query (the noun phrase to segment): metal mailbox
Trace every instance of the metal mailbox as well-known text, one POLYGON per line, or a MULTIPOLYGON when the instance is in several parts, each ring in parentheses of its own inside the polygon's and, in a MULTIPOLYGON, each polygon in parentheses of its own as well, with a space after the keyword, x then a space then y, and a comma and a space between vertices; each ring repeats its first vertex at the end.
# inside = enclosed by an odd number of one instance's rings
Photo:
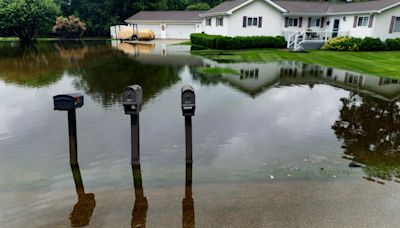
POLYGON ((53 97, 54 105, 54 110, 64 111, 73 110, 80 108, 84 105, 84 96, 80 94, 75 93, 73 94, 65 94, 57 95, 53 97))
POLYGON ((124 107, 125 113, 125 114, 129 115, 138 114, 141 110, 143 102, 143 95, 142 88, 138 85, 131 85, 124 90, 122 97, 122 103, 124 107))
POLYGON ((182 110, 183 116, 194 116, 195 114, 196 103, 195 94, 193 87, 189 85, 186 85, 182 87, 181 92, 181 100, 182 110))

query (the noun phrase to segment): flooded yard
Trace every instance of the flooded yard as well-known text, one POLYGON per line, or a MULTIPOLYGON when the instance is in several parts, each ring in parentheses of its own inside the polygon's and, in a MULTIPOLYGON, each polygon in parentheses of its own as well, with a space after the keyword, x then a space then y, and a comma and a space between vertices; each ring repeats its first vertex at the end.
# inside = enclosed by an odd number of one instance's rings
POLYGON ((67 227, 71 226, 110 227, 298 227, 400 226, 400 196, 400 80, 291 61, 259 62, 220 62, 191 54, 190 46, 168 45, 124 44, 105 42, 42 42, 33 47, 21 47, 15 42, 0 42, 0 223, 2 227, 67 227), (132 168, 130 164, 130 118, 124 114, 120 96, 125 87, 137 83, 143 87, 145 104, 141 113, 141 167, 132 168), (80 169, 70 169, 69 160, 67 113, 53 110, 53 95, 72 92, 82 93, 85 97, 85 105, 77 110, 79 161, 80 169), (184 121, 180 107, 180 88, 187 83, 195 88, 197 101, 196 115, 193 119, 193 167, 186 167, 184 121), (229 68, 235 73, 214 75, 199 73, 198 68, 229 68))

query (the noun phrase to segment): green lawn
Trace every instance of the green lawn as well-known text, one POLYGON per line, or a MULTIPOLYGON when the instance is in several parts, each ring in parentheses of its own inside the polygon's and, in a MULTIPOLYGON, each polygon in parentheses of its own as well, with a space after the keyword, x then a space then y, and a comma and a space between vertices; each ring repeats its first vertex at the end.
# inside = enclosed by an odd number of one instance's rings
POLYGON ((197 71, 198 72, 204 74, 213 75, 230 74, 240 74, 237 71, 229 68, 224 68, 216 67, 212 68, 206 67, 200 67, 196 69, 197 71))
POLYGON ((289 60, 307 63, 310 63, 353 71, 368 74, 379 76, 400 78, 400 51, 376 52, 346 52, 324 51, 319 50, 306 53, 295 53, 284 50, 277 49, 235 50, 230 51, 205 49, 206 50, 200 50, 192 51, 193 54, 200 55, 217 61, 230 62, 228 61, 248 62, 285 60, 289 60))

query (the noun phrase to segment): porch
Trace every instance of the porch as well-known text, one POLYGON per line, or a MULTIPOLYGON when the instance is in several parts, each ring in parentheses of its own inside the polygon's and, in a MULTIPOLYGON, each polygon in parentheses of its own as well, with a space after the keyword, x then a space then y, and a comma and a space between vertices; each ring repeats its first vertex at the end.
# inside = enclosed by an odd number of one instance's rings
POLYGON ((345 32, 338 32, 316 31, 294 31, 296 32, 290 31, 284 31, 284 36, 287 41, 287 48, 291 50, 296 52, 300 51, 318 49, 322 47, 324 43, 325 43, 329 40, 335 37, 344 36, 349 36, 349 31, 345 32))

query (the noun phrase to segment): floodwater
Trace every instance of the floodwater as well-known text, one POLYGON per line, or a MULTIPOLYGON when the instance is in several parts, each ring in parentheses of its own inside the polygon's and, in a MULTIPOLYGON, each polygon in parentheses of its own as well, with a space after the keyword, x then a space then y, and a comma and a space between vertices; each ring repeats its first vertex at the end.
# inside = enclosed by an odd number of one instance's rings
POLYGON ((290 61, 242 63, 221 63, 191 54, 190 46, 113 44, 109 42, 42 42, 33 47, 20 47, 17 43, 2 42, 0 49, 0 227, 277 227, 347 227, 351 226, 396 227, 400 225, 400 102, 400 87, 399 80, 290 61), (143 86, 145 104, 140 114, 141 162, 140 167, 130 167, 130 117, 125 115, 120 100, 122 90, 131 83, 143 86), (85 105, 77 110, 79 159, 80 169, 69 167, 67 113, 53 110, 52 97, 59 93, 81 92, 85 97, 85 105), (195 88, 197 99, 196 115, 193 119, 193 166, 185 166, 184 120, 180 107, 180 88, 185 84, 190 84, 195 88), (236 70, 238 74, 213 76, 198 74, 197 67, 221 67, 236 70))

